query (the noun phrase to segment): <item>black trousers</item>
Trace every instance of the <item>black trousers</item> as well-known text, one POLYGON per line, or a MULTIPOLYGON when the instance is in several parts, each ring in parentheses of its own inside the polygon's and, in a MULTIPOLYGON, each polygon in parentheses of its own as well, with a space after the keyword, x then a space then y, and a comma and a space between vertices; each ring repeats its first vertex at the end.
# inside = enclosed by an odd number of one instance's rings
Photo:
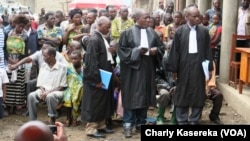
POLYGON ((211 95, 209 97, 210 100, 212 100, 213 104, 210 114, 210 118, 215 119, 219 118, 219 115, 222 105, 223 96, 221 92, 217 89, 211 89, 211 95))

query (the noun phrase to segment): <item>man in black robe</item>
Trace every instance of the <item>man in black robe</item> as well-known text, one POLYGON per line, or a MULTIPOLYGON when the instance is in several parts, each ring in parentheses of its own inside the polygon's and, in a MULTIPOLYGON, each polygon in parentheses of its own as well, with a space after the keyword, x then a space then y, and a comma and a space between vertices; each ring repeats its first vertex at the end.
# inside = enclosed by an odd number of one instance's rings
POLYGON ((176 91, 174 95, 174 103, 176 107, 176 117, 179 125, 183 125, 190 124, 192 125, 197 124, 200 118, 203 105, 204 107, 206 97, 205 90, 205 76, 203 71, 202 62, 207 59, 210 63, 208 69, 211 78, 211 71, 213 70, 212 61, 212 56, 210 46, 210 39, 209 34, 207 29, 202 26, 198 25, 199 17, 200 13, 196 6, 191 6, 186 9, 186 14, 187 24, 184 25, 177 30, 174 36, 173 43, 168 60, 167 67, 166 69, 175 73, 177 73, 177 84, 176 91), (189 114, 189 108, 191 108, 191 114, 189 114))
POLYGON ((141 126, 146 123, 147 114, 147 110, 149 106, 155 106, 156 102, 156 98, 155 77, 155 72, 157 64, 160 64, 164 51, 163 44, 158 36, 155 31, 151 28, 147 28, 150 17, 149 13, 144 10, 139 9, 135 12, 136 24, 122 33, 119 42, 118 55, 120 58, 120 74, 121 86, 122 102, 124 110, 123 120, 124 132, 125 137, 131 137, 132 127, 134 124, 136 127, 139 131, 141 126))
POLYGON ((97 138, 106 136, 103 133, 110 133, 114 131, 106 128, 105 119, 110 118, 113 113, 113 108, 112 104, 113 98, 113 93, 112 78, 109 86, 107 90, 103 89, 100 75, 99 70, 100 69, 111 72, 112 74, 112 62, 113 64, 112 56, 108 50, 109 46, 107 41, 104 36, 104 35, 108 33, 111 25, 110 20, 106 17, 100 17, 97 23, 97 29, 94 33, 90 38, 86 51, 85 56, 84 79, 84 92, 82 100, 81 109, 81 119, 87 122, 86 127, 86 131, 87 135, 93 137, 97 138))

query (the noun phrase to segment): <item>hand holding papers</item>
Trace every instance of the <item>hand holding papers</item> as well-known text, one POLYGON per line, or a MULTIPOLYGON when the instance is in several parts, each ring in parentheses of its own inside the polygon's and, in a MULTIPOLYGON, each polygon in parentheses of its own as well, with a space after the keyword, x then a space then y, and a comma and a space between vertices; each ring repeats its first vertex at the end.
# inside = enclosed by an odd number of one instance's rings
POLYGON ((204 60, 202 63, 202 65, 205 77, 206 81, 209 80, 209 72, 208 68, 209 64, 209 60, 204 60))
POLYGON ((113 73, 100 69, 99 68, 102 83, 103 84, 102 88, 106 90, 108 89, 110 82, 112 74, 113 73))
POLYGON ((148 48, 146 47, 139 47, 140 49, 140 54, 142 55, 146 55, 147 52, 148 54, 148 48))

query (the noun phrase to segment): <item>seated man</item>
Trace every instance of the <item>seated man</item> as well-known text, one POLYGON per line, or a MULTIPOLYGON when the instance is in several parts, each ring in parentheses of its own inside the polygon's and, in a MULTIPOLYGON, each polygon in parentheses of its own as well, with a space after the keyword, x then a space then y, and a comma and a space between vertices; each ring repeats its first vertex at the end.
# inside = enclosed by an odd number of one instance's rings
POLYGON ((213 123, 218 124, 223 124, 220 119, 219 116, 220 111, 222 106, 223 96, 223 95, 220 91, 216 86, 216 80, 215 76, 216 70, 215 62, 213 62, 214 68, 214 70, 212 72, 212 76, 210 80, 208 82, 207 80, 206 86, 207 94, 206 92, 208 99, 212 100, 213 104, 213 106, 209 115, 209 118, 213 123))
MULTIPOLYGON (((23 64, 28 63, 32 61, 37 63, 38 65, 38 70, 39 70, 44 62, 42 51, 48 48, 48 47, 52 47, 56 48, 53 42, 47 41, 45 41, 42 46, 41 50, 37 51, 33 54, 24 58, 15 64, 11 65, 8 65, 9 69, 11 70, 15 70, 19 66, 23 64)), ((26 94, 30 94, 29 93, 36 90, 36 85, 37 79, 33 79, 26 82, 26 94)), ((67 62, 63 56, 62 55, 62 54, 57 51, 56 54, 56 60, 66 65, 67 63, 67 62)), ((28 111, 23 114, 24 115, 28 115, 28 111)))
POLYGON ((162 64, 162 68, 156 70, 155 79, 156 86, 158 94, 157 97, 158 110, 157 113, 157 124, 165 124, 163 123, 167 120, 166 119, 164 116, 166 108, 172 104, 172 96, 170 91, 175 85, 175 81, 171 72, 167 72, 165 63, 166 64, 168 57, 168 53, 171 47, 172 43, 173 42, 169 41, 165 48, 165 53, 163 57, 162 64))
POLYGON ((55 59, 56 54, 56 50, 52 47, 49 47, 43 51, 43 55, 45 63, 43 63, 39 71, 39 74, 37 80, 37 85, 38 89, 36 91, 32 92, 28 95, 28 99, 29 119, 32 120, 36 120, 37 118, 37 104, 42 101, 46 102, 48 106, 48 115, 51 119, 51 124, 55 124, 56 110, 57 106, 60 101, 62 100, 63 96, 63 92, 67 86, 67 80, 66 75, 67 69, 66 65, 62 64, 55 59))

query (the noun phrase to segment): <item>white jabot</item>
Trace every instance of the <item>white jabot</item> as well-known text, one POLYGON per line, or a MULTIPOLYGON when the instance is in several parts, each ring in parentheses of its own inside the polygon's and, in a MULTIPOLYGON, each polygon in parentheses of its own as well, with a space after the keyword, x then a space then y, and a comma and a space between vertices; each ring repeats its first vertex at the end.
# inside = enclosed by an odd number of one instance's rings
POLYGON ((189 35, 189 53, 192 54, 197 53, 198 52, 197 47, 197 36, 196 32, 195 27, 191 27, 191 29, 189 35))
POLYGON ((113 64, 114 64, 114 61, 112 55, 109 51, 108 48, 110 48, 110 46, 107 40, 102 36, 104 41, 107 53, 107 60, 112 62, 110 63, 113 64))
MULTIPOLYGON (((146 29, 141 29, 140 31, 141 35, 140 46, 140 48, 149 48, 148 41, 147 32, 146 34, 146 29)), ((149 55, 149 51, 145 53, 145 55, 149 55)))

